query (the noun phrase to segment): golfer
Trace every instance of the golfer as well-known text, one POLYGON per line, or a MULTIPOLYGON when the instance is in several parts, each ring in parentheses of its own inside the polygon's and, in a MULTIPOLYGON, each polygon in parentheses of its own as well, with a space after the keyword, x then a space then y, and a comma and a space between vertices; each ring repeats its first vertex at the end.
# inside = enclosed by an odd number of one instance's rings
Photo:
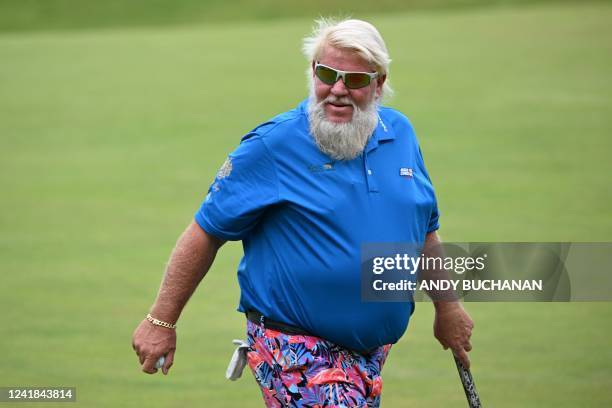
MULTIPOLYGON (((388 77, 390 58, 383 40, 376 28, 367 22, 352 19, 339 21, 319 20, 311 36, 304 39, 303 50, 307 58, 310 95, 296 107, 265 122, 248 132, 220 169, 192 223, 180 237, 170 259, 155 303, 133 334, 133 345, 145 373, 156 373, 156 360, 166 355, 162 371, 166 375, 172 364, 176 346, 175 325, 184 306, 211 266, 220 247, 228 240, 242 240, 245 254, 237 268, 241 294, 238 310, 245 314, 248 348, 247 359, 268 407, 311 407, 316 406, 375 407, 380 404, 382 385, 381 370, 391 347, 404 334, 415 305, 410 302, 362 302, 360 298, 360 245, 366 242, 412 242, 424 245, 424 254, 438 242, 439 219, 436 198, 411 124, 403 114, 380 104, 381 97, 390 92, 388 77)), ((450 348, 468 368, 472 321, 459 302, 435 302, 434 334, 444 348, 450 348)))

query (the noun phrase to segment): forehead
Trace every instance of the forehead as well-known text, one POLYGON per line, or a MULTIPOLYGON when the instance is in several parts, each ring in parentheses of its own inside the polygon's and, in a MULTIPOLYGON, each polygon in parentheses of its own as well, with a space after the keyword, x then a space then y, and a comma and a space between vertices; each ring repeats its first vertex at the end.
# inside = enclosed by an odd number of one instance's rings
POLYGON ((348 49, 341 49, 327 45, 323 49, 320 55, 319 62, 330 67, 345 71, 359 71, 363 72, 374 71, 373 66, 358 54, 357 51, 348 49))

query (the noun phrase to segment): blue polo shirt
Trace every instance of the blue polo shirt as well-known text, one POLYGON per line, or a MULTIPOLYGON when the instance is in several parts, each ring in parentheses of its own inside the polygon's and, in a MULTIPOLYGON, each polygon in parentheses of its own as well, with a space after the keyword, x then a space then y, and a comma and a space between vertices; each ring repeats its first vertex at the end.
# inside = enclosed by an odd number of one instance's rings
POLYGON ((270 319, 302 328, 312 334, 353 350, 367 350, 397 341, 406 330, 414 305, 409 302, 362 302, 360 296, 360 245, 367 242, 401 242, 422 243, 427 233, 438 229, 438 211, 433 188, 426 170, 413 128, 406 117, 394 109, 379 107, 379 122, 362 155, 350 161, 335 161, 319 150, 310 134, 306 99, 297 107, 262 124, 247 134, 219 171, 195 219, 206 232, 225 240, 243 240, 244 255, 238 267, 238 278, 241 290, 239 311, 257 310, 270 319))

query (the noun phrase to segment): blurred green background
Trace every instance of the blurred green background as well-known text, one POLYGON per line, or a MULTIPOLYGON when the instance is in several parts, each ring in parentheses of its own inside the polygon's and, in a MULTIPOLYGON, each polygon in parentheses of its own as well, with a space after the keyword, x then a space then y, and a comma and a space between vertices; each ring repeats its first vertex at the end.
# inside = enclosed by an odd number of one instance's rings
MULTIPOLYGON (((609 156, 612 145, 612 4, 608 2, 392 0, 291 4, 287 2, 155 1, 0 0, 0 308, 3 317, 0 332, 0 386, 77 386, 78 407, 264 406, 250 372, 236 384, 223 379, 232 350, 231 339, 243 336, 243 317, 235 311, 239 293, 234 272, 242 250, 236 242, 225 246, 179 322, 178 353, 169 377, 143 375, 130 345, 132 331, 150 307, 175 240, 195 212, 219 166, 244 133, 271 116, 295 106, 306 95, 305 62, 300 53, 301 40, 318 14, 348 14, 374 22, 385 38, 393 60, 390 77, 397 95, 387 103, 406 113, 415 126, 441 207, 442 238, 447 241, 612 241, 612 166, 609 156)), ((490 407, 599 407, 612 405, 611 303, 490 303, 466 305, 475 319, 473 372, 484 405, 490 407)), ((383 407, 466 407, 466 401, 449 352, 443 352, 432 335, 432 307, 419 303, 407 334, 393 349, 384 371, 383 407)))

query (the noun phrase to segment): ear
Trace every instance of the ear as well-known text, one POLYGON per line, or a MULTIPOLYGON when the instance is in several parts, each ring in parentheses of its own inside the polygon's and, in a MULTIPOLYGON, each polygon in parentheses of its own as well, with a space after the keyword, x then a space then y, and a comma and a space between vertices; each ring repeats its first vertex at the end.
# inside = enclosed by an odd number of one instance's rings
POLYGON ((386 80, 387 75, 386 74, 377 78, 377 83, 376 92, 377 98, 380 98, 380 94, 381 96, 383 86, 386 80))

